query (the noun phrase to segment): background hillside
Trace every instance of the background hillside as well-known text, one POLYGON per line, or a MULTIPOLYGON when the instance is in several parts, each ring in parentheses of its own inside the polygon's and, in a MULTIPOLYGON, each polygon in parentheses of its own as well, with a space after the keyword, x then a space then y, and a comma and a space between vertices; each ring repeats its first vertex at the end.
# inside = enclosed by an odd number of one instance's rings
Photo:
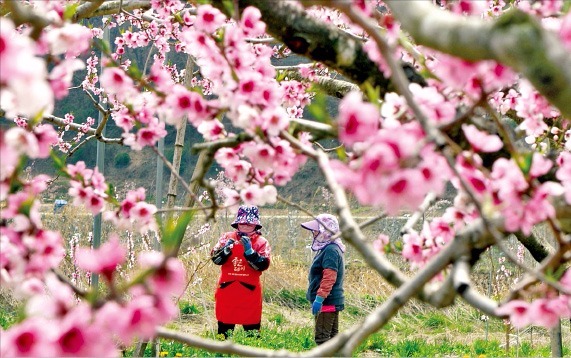
MULTIPOLYGON (((117 145, 105 145, 105 166, 103 171, 109 183, 115 184, 117 192, 141 186, 147 188, 147 194, 153 201, 156 190, 157 157, 151 148, 146 148, 139 152, 117 145)), ((89 116, 97 122, 98 114, 90 97, 81 90, 81 83, 85 77, 86 70, 74 73, 74 87, 70 91, 70 95, 55 104, 54 116, 63 118, 67 114, 72 114, 75 118, 74 123, 83 124, 89 116)), ((319 192, 323 179, 315 164, 308 162, 286 187, 278 188, 279 194, 297 202, 306 202, 319 192)), ((181 167, 181 177, 189 180, 199 155, 190 153, 192 145, 203 142, 203 138, 192 125, 187 125, 181 167)), ((94 139, 81 144, 71 156, 65 156, 67 164, 83 161, 91 168, 95 167, 97 143, 94 139)), ((127 48, 124 57, 130 59, 142 73, 148 72, 147 64, 154 53, 149 47, 135 50, 127 48)), ((46 173, 52 176, 56 174, 50 159, 46 160, 37 160, 28 163, 31 174, 46 173)), ((43 201, 49 202, 59 198, 66 198, 68 189, 55 180, 43 201)), ((176 131, 172 126, 168 126, 164 149, 165 157, 172 161, 176 131)), ((274 60, 275 66, 289 66, 309 61, 304 58, 296 55, 274 60)), ((184 68, 186 61, 186 55, 170 51, 169 60, 177 70, 184 68)), ((109 138, 119 138, 122 132, 111 119, 105 128, 105 136, 109 138)), ((329 97, 327 101, 328 112, 333 116, 337 114, 338 99, 329 97)), ((166 198, 170 174, 167 168, 163 166, 163 194, 166 198)), ((216 164, 208 172, 208 178, 216 178, 220 169, 216 164)), ((124 29, 113 28, 110 35, 111 42, 124 29)), ((179 185, 178 197, 181 202, 185 195, 183 187, 179 185)), ((63 138, 68 140, 74 137, 77 133, 67 133, 63 138)), ((311 118, 310 113, 305 112, 303 118, 311 118)), ((323 143, 324 145, 334 147, 336 143, 323 143)), ((87 54, 84 59, 91 55, 87 54)))

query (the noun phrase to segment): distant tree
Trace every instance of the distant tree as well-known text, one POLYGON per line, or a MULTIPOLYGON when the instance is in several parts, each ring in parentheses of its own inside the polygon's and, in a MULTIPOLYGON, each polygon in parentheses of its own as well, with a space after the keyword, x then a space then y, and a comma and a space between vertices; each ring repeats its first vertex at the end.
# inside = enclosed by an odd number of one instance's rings
POLYGON ((122 152, 124 153, 119 153, 115 156, 114 161, 114 163, 115 167, 119 168, 123 168, 128 167, 131 162, 131 159, 129 153, 122 152))

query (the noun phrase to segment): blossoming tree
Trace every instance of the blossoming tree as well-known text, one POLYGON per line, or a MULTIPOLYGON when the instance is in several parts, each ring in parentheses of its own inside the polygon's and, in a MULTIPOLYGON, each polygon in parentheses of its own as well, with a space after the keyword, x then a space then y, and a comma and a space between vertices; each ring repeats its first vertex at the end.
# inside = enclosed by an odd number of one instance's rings
POLYGON ((214 351, 250 355, 270 355, 276 352, 213 341, 160 327, 176 316, 177 309, 170 297, 184 290, 184 269, 176 254, 193 211, 184 210, 172 220, 158 221, 155 206, 146 202, 145 189, 132 190, 123 198, 116 197, 102 173, 81 163, 65 165, 61 154, 73 150, 81 137, 127 146, 134 150, 156 145, 170 127, 195 126, 205 140, 193 147, 202 157, 190 184, 210 192, 209 205, 200 207, 211 219, 220 208, 233 208, 239 201, 262 206, 280 201, 276 188, 285 185, 308 160, 316 161, 333 196, 343 236, 376 272, 397 288, 393 295, 357 325, 304 354, 317 356, 350 355, 364 339, 387 323, 409 299, 418 299, 438 308, 451 305, 458 297, 490 316, 509 319, 514 326, 537 325, 551 327, 571 314, 571 271, 566 269, 571 257, 571 15, 568 2, 480 1, 318 1, 214 0, 202 5, 180 0, 13 1, 0 1, 0 103, 2 116, 0 178, 1 221, 0 282, 26 300, 26 318, 1 334, 1 355, 82 356, 113 356, 136 339, 169 338, 214 351), (51 179, 42 174, 26 180, 24 171, 27 158, 50 158, 67 179, 74 205, 84 206, 119 228, 159 232, 163 252, 142 252, 138 260, 141 272, 135 277, 119 278, 115 267, 125 261, 125 249, 114 234, 98 250, 80 249, 77 254, 81 268, 102 276, 106 293, 81 290, 56 271, 65 253, 61 233, 43 228, 39 211, 39 198, 51 179), (367 238, 354 218, 347 198, 350 193, 362 204, 379 209, 378 219, 407 210, 415 213, 402 229, 402 255, 410 264, 415 274, 407 276, 383 256, 391 245, 386 236, 367 238), (480 294, 471 283, 470 272, 487 248, 497 247, 526 274, 499 302, 480 294), (87 69, 80 88, 90 95, 104 120, 97 126, 91 119, 53 116, 54 101, 67 96, 74 72, 87 69), (433 200, 441 196, 448 182, 458 190, 453 205, 416 231, 413 224, 433 200), (315 121, 302 118, 307 104, 319 108, 314 84, 326 93, 342 98, 336 119, 318 108, 315 121), (504 243, 509 236, 515 236, 539 262, 535 267, 524 266, 504 243), (154 51, 148 71, 137 70, 124 50, 151 46, 154 51), (221 184, 204 178, 207 167, 216 161, 235 187, 223 189, 222 201, 215 194, 221 184), (198 70, 192 73, 172 67, 165 58, 172 51, 188 55, 198 70), (310 63, 276 69, 270 59, 293 52, 305 56, 310 63), (125 28, 111 45, 101 41, 104 26, 125 28), (533 227, 543 224, 550 230, 553 246, 532 234, 533 227), (123 130, 120 138, 106 138, 102 129, 110 120, 123 130), (335 138, 343 145, 332 153, 316 143, 319 138, 335 138), (88 26, 85 20, 101 18, 101 27, 88 26), (77 131, 74 142, 62 139, 68 131, 77 131), (229 122, 239 133, 227 130, 229 122))

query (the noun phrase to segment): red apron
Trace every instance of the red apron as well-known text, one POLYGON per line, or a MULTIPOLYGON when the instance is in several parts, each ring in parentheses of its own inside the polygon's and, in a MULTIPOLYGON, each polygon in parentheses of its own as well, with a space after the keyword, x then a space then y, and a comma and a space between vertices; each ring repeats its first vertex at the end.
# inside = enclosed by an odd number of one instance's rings
MULTIPOLYGON (((261 322, 262 305, 262 292, 260 278, 261 272, 255 270, 249 265, 244 256, 244 248, 237 236, 236 232, 226 234, 227 239, 232 239, 236 241, 231 254, 227 261, 221 267, 221 273, 215 295, 215 307, 216 319, 224 323, 246 325, 256 324, 261 322)), ((260 234, 253 234, 251 238, 252 246, 255 249, 261 243, 257 242, 260 234)), ((266 241, 262 237, 260 241, 266 241)))

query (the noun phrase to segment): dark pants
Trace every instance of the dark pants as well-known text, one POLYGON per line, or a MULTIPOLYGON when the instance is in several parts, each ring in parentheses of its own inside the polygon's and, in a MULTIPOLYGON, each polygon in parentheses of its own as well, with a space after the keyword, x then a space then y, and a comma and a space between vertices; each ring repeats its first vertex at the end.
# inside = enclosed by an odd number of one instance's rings
MULTIPOLYGON (((225 338, 228 338, 230 332, 233 331, 236 325, 234 324, 229 324, 218 321, 218 329, 217 334, 223 334, 225 338)), ((256 332, 252 332, 254 336, 259 336, 260 326, 261 328, 261 323, 256 323, 258 324, 247 325, 243 325, 244 331, 248 332, 249 331, 254 331, 256 332)))
POLYGON ((319 345, 329 340, 338 334, 339 328, 339 311, 334 312, 322 312, 318 313, 315 319, 315 342, 319 345))

